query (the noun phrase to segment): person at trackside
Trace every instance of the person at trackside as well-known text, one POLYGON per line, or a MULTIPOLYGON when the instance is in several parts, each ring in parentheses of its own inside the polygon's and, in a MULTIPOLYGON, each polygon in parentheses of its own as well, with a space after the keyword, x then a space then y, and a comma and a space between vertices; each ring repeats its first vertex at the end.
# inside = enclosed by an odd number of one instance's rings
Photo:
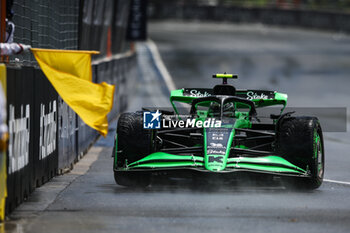
POLYGON ((15 55, 20 54, 20 53, 29 51, 31 47, 30 45, 26 45, 18 43, 0 43, 0 55, 5 56, 11 55, 15 55))

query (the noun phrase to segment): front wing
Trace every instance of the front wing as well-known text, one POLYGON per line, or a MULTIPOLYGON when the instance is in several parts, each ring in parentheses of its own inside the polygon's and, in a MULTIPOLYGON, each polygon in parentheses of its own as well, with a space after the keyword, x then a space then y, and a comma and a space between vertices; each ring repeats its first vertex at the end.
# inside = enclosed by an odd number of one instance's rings
POLYGON ((226 168, 221 171, 210 171, 204 168, 204 158, 200 156, 186 155, 177 155, 161 152, 155 152, 135 162, 129 164, 124 168, 118 168, 114 170, 117 172, 154 172, 156 173, 167 172, 179 173, 187 170, 193 172, 200 172, 222 174, 226 173, 243 172, 258 173, 285 176, 292 176, 309 177, 308 172, 303 169, 296 166, 279 156, 272 155, 257 157, 238 157, 228 158, 226 168))

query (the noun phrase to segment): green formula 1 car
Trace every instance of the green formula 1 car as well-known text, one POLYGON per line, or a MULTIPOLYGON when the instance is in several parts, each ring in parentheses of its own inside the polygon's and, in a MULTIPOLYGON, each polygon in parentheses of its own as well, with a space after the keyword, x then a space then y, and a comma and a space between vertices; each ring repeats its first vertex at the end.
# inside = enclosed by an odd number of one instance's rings
POLYGON ((238 77, 231 74, 215 74, 213 78, 223 78, 223 83, 211 89, 195 88, 185 88, 171 91, 170 101, 173 107, 173 111, 165 110, 147 110, 131 113, 122 113, 118 121, 114 152, 114 175, 117 184, 125 186, 146 186, 151 183, 152 177, 157 176, 181 177, 206 180, 202 177, 215 176, 231 179, 236 179, 244 175, 252 175, 256 177, 272 177, 282 181, 285 186, 303 189, 317 189, 323 181, 324 167, 324 148, 322 131, 319 121, 316 117, 304 116, 292 116, 292 113, 282 113, 287 103, 287 95, 276 91, 254 90, 240 90, 231 85, 227 84, 227 79, 238 77), (270 114, 262 120, 257 112, 260 108, 277 105, 282 107, 277 114, 270 114), (178 108, 178 103, 189 108, 178 108), (179 112, 185 109, 188 113, 179 112))

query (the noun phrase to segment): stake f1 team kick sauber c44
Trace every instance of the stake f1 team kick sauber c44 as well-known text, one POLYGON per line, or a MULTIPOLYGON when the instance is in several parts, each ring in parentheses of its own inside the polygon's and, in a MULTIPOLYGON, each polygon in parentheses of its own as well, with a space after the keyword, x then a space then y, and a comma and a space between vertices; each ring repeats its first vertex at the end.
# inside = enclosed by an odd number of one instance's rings
POLYGON ((174 109, 172 113, 164 110, 151 111, 144 109, 138 112, 121 114, 118 123, 114 151, 114 175, 117 184, 125 186, 140 186, 144 187, 150 184, 153 176, 159 175, 177 178, 186 177, 203 180, 209 176, 236 179, 242 175, 252 175, 256 177, 280 177, 285 187, 290 187, 302 189, 317 189, 323 181, 324 167, 324 150, 322 130, 319 121, 316 117, 304 116, 292 116, 291 112, 283 114, 287 101, 287 95, 276 91, 254 90, 240 90, 231 85, 227 85, 227 79, 237 78, 237 75, 227 74, 215 74, 213 78, 223 78, 223 83, 211 89, 187 88, 171 91, 170 101, 174 109), (269 114, 267 123, 262 123, 256 109, 280 104, 282 108, 279 114, 269 114), (188 105, 188 112, 186 116, 181 115, 175 103, 179 102, 184 105, 188 105), (166 119, 165 114, 171 114, 176 117, 177 123, 172 119, 166 119), (152 129, 146 128, 150 125, 152 129))

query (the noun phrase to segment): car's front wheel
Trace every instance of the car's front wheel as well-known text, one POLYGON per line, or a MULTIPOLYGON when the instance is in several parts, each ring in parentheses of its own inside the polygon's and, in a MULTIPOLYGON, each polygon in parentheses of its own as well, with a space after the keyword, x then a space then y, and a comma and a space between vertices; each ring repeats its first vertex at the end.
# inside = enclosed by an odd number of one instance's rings
POLYGON ((287 188, 306 189, 315 189, 322 185, 324 173, 324 155, 325 157, 322 130, 319 121, 316 117, 287 117, 281 121, 278 133, 278 144, 279 152, 286 159, 295 165, 307 171, 308 173, 308 177, 287 177, 283 179, 284 183, 287 188))
POLYGON ((117 165, 121 167, 136 161, 151 153, 152 149, 152 131, 147 129, 143 129, 143 112, 137 112, 135 113, 124 113, 120 115, 117 126, 117 151, 118 151, 116 159, 117 161, 117 165))
POLYGON ((115 156, 114 168, 115 172, 114 174, 116 183, 120 185, 127 186, 139 186, 143 187, 148 185, 150 182, 150 178, 146 175, 136 173, 132 173, 118 170, 122 170, 126 168, 129 164, 141 159, 148 155, 152 152, 152 130, 144 129, 143 126, 143 112, 138 112, 134 113, 124 113, 120 115, 117 126, 117 133, 113 156, 115 156))
POLYGON ((148 174, 141 173, 137 173, 133 172, 134 173, 126 172, 116 172, 115 170, 114 175, 114 177, 117 184, 122 186, 131 187, 136 187, 143 188, 148 186, 151 182, 151 176, 148 174))

